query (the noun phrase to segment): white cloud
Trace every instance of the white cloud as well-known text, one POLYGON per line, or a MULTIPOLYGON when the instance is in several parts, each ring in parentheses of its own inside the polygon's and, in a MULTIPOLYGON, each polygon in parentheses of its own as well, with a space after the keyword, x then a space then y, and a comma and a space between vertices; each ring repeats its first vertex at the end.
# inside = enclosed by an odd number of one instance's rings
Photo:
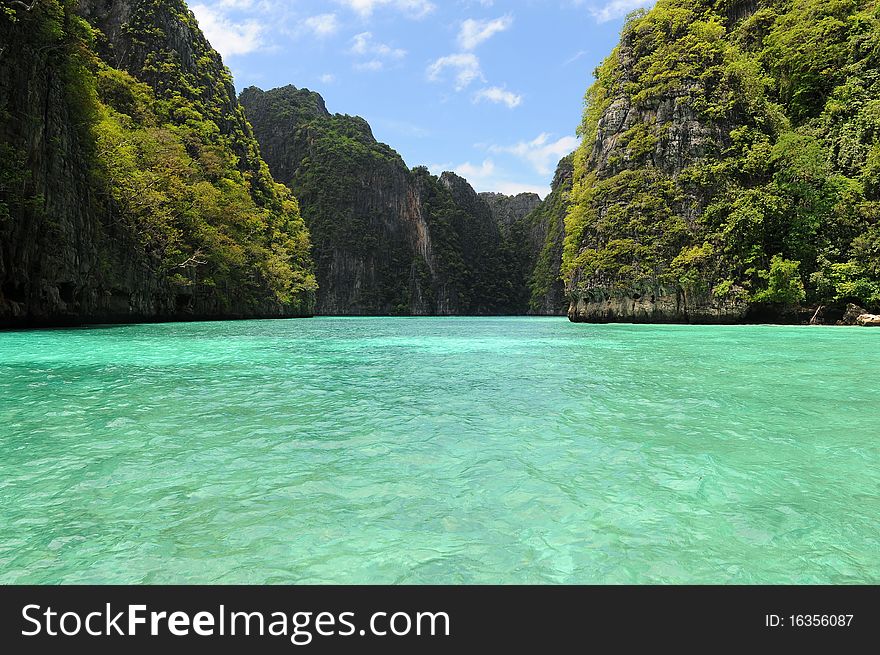
POLYGON ((436 7, 433 3, 428 0, 337 0, 338 3, 346 6, 363 18, 369 18, 377 8, 386 7, 393 9, 402 13, 409 18, 419 19, 423 18, 432 12, 436 7))
POLYGON ((534 185, 508 180, 499 180, 493 182, 491 187, 485 189, 481 189, 480 192, 492 192, 515 196, 524 193, 535 193, 543 199, 550 193, 551 189, 549 186, 542 186, 534 185))
POLYGON ((441 80, 446 69, 454 70, 456 91, 460 91, 468 87, 474 81, 484 79, 479 60, 473 53, 459 53, 441 57, 428 66, 427 73, 429 81, 437 81, 441 80))
POLYGON ((318 80, 324 84, 331 84, 335 83, 336 79, 335 75, 331 73, 326 73, 319 76, 318 80))
POLYGON ((309 17, 303 21, 303 25, 316 36, 320 38, 331 36, 339 30, 339 22, 335 13, 326 13, 309 17))
POLYGON ((542 186, 519 182, 512 179, 503 171, 498 168, 492 159, 487 159, 478 165, 470 162, 465 162, 457 165, 443 164, 432 164, 427 167, 433 174, 438 175, 447 170, 453 172, 466 179, 477 192, 493 192, 514 195, 527 192, 534 193, 544 197, 550 192, 549 186, 542 186))
MULTIPOLYGON (((429 65, 426 72, 430 81, 441 81, 445 76, 446 72, 450 71, 453 77, 456 91, 462 91, 476 81, 486 82, 479 59, 472 51, 496 34, 509 29, 513 23, 513 18, 509 15, 494 19, 481 20, 467 19, 461 23, 457 41, 462 51, 438 58, 429 65)), ((474 102, 485 101, 504 104, 512 108, 521 104, 523 97, 497 86, 492 86, 476 92, 474 102)))
POLYGON ((575 150, 580 143, 575 136, 567 136, 551 142, 549 133, 542 133, 532 141, 526 142, 520 142, 511 146, 504 146, 492 145, 488 147, 489 151, 497 154, 502 153, 511 154, 527 162, 541 175, 548 175, 552 173, 558 161, 575 150))
POLYGON ((218 4, 224 8, 239 9, 244 9, 252 7, 254 4, 254 0, 219 0, 218 4))
MULTIPOLYGON (((214 48, 225 58, 251 53, 263 47, 263 38, 264 28, 258 21, 251 19, 236 21, 228 17, 225 13, 205 4, 195 4, 191 8, 197 19, 200 27, 214 48)), ((249 0, 222 0, 218 6, 229 8, 245 8, 251 5, 249 0)))
POLYGON ((513 25, 513 19, 510 15, 491 20, 482 20, 468 19, 462 22, 458 38, 459 45, 464 50, 473 50, 482 43, 486 41, 496 34, 507 30, 513 25))
POLYGON ((497 104, 504 104, 512 109, 517 107, 522 103, 523 97, 520 95, 512 92, 500 87, 494 86, 479 90, 474 97, 474 102, 480 102, 485 101, 497 104))
POLYGON ((384 62, 375 59, 363 62, 358 62, 353 65, 353 68, 358 71, 365 72, 376 72, 380 71, 384 69, 384 62))
POLYGON ((603 5, 590 7, 590 11, 598 22, 606 22, 620 18, 625 16, 632 11, 640 8, 653 6, 656 0, 610 0, 603 5))
POLYGON ((363 56, 371 56, 386 59, 403 59, 407 54, 406 50, 395 48, 383 43, 374 40, 372 33, 368 32, 364 32, 353 37, 350 53, 363 56))
POLYGON ((472 165, 469 161, 457 166, 453 172, 455 172, 462 177, 469 180, 482 181, 493 176, 496 171, 495 163, 490 159, 486 159, 478 166, 472 165))
POLYGON ((254 0, 214 0, 213 4, 215 4, 225 9, 246 9, 251 8, 254 4, 254 0))
POLYGON ((364 32, 354 36, 348 53, 362 59, 352 66, 358 71, 376 72, 382 70, 388 62, 401 60, 406 57, 408 51, 376 41, 371 32, 364 32))
POLYGON ((580 50, 569 58, 563 62, 563 66, 568 66, 573 63, 579 60, 588 54, 588 51, 584 50, 580 50))

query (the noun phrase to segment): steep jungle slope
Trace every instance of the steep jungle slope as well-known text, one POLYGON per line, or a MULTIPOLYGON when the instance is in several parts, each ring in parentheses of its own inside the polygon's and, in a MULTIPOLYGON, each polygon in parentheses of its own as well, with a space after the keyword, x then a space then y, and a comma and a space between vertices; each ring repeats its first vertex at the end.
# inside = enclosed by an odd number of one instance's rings
POLYGON ((574 157, 570 155, 559 162, 552 184, 552 191, 536 209, 521 221, 527 256, 525 260, 528 273, 529 299, 529 313, 539 315, 565 315, 568 309, 568 300, 561 274, 565 236, 565 218, 569 210, 569 199, 572 187, 574 157))
POLYGON ((0 326, 142 320, 307 315, 313 312, 315 286, 309 238, 293 195, 272 180, 236 98, 228 70, 205 39, 183 0, 37 0, 29 10, 23 3, 3 3, 0 20, 0 326))
POLYGON ((653 10, 634 13, 626 22, 619 46, 597 70, 580 131, 583 141, 576 155, 572 206, 567 217, 563 272, 571 299, 570 318, 581 321, 737 322, 747 320, 805 320, 821 305, 827 320, 834 320, 849 301, 874 309, 880 305, 880 10, 875 0, 660 0, 653 10))

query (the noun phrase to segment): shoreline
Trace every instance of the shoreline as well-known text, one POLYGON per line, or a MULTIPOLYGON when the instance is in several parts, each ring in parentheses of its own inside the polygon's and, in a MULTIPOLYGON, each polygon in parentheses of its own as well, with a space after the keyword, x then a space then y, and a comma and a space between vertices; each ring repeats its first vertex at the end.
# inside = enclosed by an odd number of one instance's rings
POLYGON ((138 326, 207 323, 226 323, 256 321, 285 321, 323 319, 496 319, 500 318, 519 319, 544 319, 549 318, 566 319, 570 323, 576 325, 611 326, 646 326, 715 327, 759 327, 852 328, 866 329, 874 326, 842 323, 812 323, 801 321, 790 322, 753 320, 711 322, 707 321, 645 320, 579 320, 560 314, 478 314, 456 315, 399 315, 377 314, 339 314, 327 315, 316 314, 312 315, 276 316, 269 315, 249 316, 240 315, 219 317, 213 316, 200 316, 144 319, 140 318, 111 320, 65 319, 11 323, 0 322, 0 334, 21 332, 105 328, 138 326))
POLYGON ((237 314, 225 316, 186 316, 132 317, 116 316, 103 318, 91 317, 65 317, 49 319, 0 319, 0 332, 101 327, 117 326, 192 323, 236 322, 252 320, 297 320, 314 318, 314 315, 273 315, 269 314, 251 315, 241 315, 237 314))

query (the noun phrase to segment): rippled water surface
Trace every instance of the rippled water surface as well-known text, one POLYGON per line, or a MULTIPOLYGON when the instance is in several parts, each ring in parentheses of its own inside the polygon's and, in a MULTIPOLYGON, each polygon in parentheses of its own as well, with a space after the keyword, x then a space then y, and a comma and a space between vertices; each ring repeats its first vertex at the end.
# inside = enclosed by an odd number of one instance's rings
POLYGON ((0 333, 0 583, 681 583, 880 582, 880 329, 756 327, 584 326, 558 319, 317 319, 313 320, 146 326, 0 333))

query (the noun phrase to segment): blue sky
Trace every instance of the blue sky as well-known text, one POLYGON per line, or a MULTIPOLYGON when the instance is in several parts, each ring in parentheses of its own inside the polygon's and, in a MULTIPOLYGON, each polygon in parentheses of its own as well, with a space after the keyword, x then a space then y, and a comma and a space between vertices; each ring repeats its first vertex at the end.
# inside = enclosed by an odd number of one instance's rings
POLYGON ((649 0, 324 0, 191 0, 191 6, 210 41, 222 53, 239 89, 252 85, 267 89, 289 84, 321 92, 331 112, 361 115, 369 121, 377 138, 398 150, 410 166, 426 165, 435 173, 451 169, 468 179, 478 191, 547 193, 558 160, 577 146, 575 131, 580 120, 584 94, 592 79, 592 71, 616 44, 624 15, 633 9, 654 4, 649 0))

